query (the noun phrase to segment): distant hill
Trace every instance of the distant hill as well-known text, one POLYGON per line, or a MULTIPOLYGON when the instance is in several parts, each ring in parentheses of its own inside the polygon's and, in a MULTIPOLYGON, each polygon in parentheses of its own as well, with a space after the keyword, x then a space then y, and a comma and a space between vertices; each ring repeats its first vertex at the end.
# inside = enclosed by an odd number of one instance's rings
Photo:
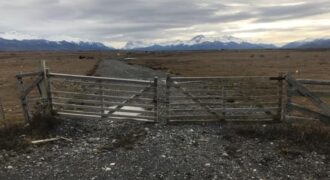
POLYGON ((0 38, 0 51, 79 51, 100 50, 112 50, 113 48, 105 46, 104 44, 96 42, 79 42, 57 41, 51 41, 40 39, 34 40, 36 39, 30 40, 12 40, 0 38))
POLYGON ((175 41, 156 44, 150 44, 144 43, 140 41, 134 42, 128 42, 124 48, 124 49, 129 50, 133 50, 156 51, 162 51, 183 50, 210 50, 233 49, 260 49, 273 48, 277 48, 276 46, 271 44, 255 43, 245 41, 241 39, 230 36, 225 36, 218 38, 208 38, 202 35, 198 35, 187 41, 181 41, 179 40, 175 41))
POLYGON ((330 39, 327 38, 323 39, 309 39, 301 41, 297 41, 289 43, 283 46, 282 47, 282 48, 287 49, 323 49, 330 48, 330 39))

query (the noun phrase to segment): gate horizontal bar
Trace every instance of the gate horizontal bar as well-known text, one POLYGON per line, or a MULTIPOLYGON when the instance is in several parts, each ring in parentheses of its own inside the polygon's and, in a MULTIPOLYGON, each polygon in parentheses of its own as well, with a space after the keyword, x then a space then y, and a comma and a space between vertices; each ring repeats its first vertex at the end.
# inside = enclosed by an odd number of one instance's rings
MULTIPOLYGON (((243 105, 241 106, 245 105, 247 106, 249 105, 253 106, 262 105, 278 105, 278 102, 254 102, 238 103, 228 103, 227 101, 226 105, 243 105)), ((169 104, 174 106, 187 105, 223 105, 223 104, 221 101, 220 103, 214 102, 208 102, 192 103, 186 102, 188 103, 171 103, 169 104)))
MULTIPOLYGON (((75 101, 84 103, 84 102, 88 103, 86 102, 97 102, 101 103, 100 100, 101 99, 89 100, 91 99, 74 98, 70 98, 58 96, 53 96, 52 99, 66 100, 71 101, 75 101)), ((97 97, 105 99, 110 99, 125 100, 129 98, 130 97, 116 96, 101 95, 97 97)), ((151 102, 149 101, 154 101, 154 99, 148 98, 137 97, 133 100, 140 101, 146 101, 151 102)))
MULTIPOLYGON (((215 95, 215 96, 210 95, 208 96, 194 96, 194 98, 199 99, 224 99, 226 100, 231 99, 238 100, 252 98, 277 98, 280 96, 276 95, 268 95, 252 96, 219 96, 215 95)), ((170 98, 172 98, 176 100, 187 99, 191 99, 190 97, 186 96, 170 96, 170 98)))
MULTIPOLYGON (((96 118, 100 119, 101 117, 101 115, 91 115, 83 114, 71 113, 61 112, 57 112, 58 115, 70 116, 75 117, 92 118, 96 118)), ((115 120, 130 120, 134 121, 149 122, 155 122, 155 120, 145 119, 139 118, 135 118, 129 117, 131 118, 115 117, 109 117, 104 119, 115 120)))
POLYGON ((43 74, 43 71, 39 71, 37 72, 31 72, 27 73, 19 74, 16 75, 17 78, 21 78, 29 76, 39 76, 43 74))
POLYGON ((52 77, 61 78, 78 79, 86 80, 101 81, 108 82, 106 81, 119 82, 133 83, 140 84, 151 84, 154 82, 150 80, 139 80, 133 79, 115 78, 101 77, 89 76, 77 75, 73 75, 57 73, 49 73, 49 76, 52 77))
POLYGON ((274 76, 207 76, 203 77, 171 77, 172 80, 219 80, 217 79, 221 80, 236 79, 258 79, 273 80, 277 80, 282 77, 274 76))
POLYGON ((330 85, 330 80, 322 80, 306 79, 297 79, 297 81, 303 84, 319 85, 330 85))
MULTIPOLYGON (((209 108, 213 111, 222 112, 242 112, 258 110, 262 111, 267 110, 277 110, 280 108, 278 107, 265 107, 263 108, 209 108)), ((170 112, 204 112, 207 110, 203 109, 171 109, 170 112)))

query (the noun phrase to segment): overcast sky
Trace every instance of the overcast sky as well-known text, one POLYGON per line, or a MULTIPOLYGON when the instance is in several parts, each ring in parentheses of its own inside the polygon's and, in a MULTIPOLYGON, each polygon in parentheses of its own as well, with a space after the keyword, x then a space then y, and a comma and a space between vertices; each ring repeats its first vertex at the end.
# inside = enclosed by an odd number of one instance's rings
POLYGON ((196 35, 215 36, 232 35, 236 37, 245 39, 279 44, 300 39, 330 36, 330 0, 222 0, 97 0, 0 0, 0 35, 14 36, 10 32, 18 32, 17 38, 45 38, 53 40, 79 40, 98 41, 116 47, 121 47, 128 41, 139 41, 159 42, 179 39, 186 40, 196 35))

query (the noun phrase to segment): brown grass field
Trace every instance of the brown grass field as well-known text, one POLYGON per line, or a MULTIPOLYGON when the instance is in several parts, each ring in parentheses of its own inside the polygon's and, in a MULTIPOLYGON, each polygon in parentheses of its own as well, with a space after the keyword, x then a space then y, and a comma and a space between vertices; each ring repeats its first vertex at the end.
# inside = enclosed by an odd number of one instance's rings
POLYGON ((294 72, 296 77, 326 79, 330 79, 330 50, 319 50, 311 51, 303 50, 299 51, 289 50, 262 50, 240 51, 236 51, 231 51, 196 52, 194 53, 189 52, 165 53, 143 53, 131 54, 131 57, 138 58, 135 60, 130 60, 129 63, 134 64, 146 65, 151 68, 165 70, 170 73, 185 76, 232 76, 241 75, 277 75, 281 72, 285 73, 290 71, 294 72))
MULTIPOLYGON (((231 51, 193 52, 152 53, 145 53, 131 54, 131 56, 137 59, 128 61, 131 64, 136 64, 151 67, 149 68, 166 71, 172 75, 185 76, 264 76, 276 76, 280 73, 284 73, 292 72, 295 78, 300 78, 321 79, 330 80, 330 50, 250 50, 243 51, 233 50, 231 51)), ((305 106, 317 111, 318 108, 315 107, 308 98, 296 97, 291 100, 296 103, 305 105, 305 106)), ((320 88, 323 90, 329 90, 330 87, 326 86, 319 87, 315 86, 309 86, 310 90, 320 88)), ((320 97, 325 102, 330 104, 330 98, 326 97, 320 97)))
POLYGON ((6 119, 12 122, 18 122, 22 119, 21 110, 18 98, 19 93, 16 83, 15 75, 20 72, 29 72, 37 70, 40 66, 40 61, 45 60, 51 71, 55 72, 75 74, 92 74, 98 61, 102 59, 118 58, 122 59, 127 58, 134 58, 134 60, 127 60, 129 64, 136 64, 150 67, 151 69, 163 70, 173 74, 185 76, 218 76, 241 75, 277 75, 281 72, 285 73, 289 71, 294 72, 296 77, 324 79, 330 79, 330 50, 299 51, 287 50, 250 50, 242 51, 234 50, 232 51, 191 52, 4 52, 0 53, 0 98, 5 109, 6 119))
POLYGON ((84 52, 69 52, 65 53, 57 52, 2 52, 0 55, 0 98, 2 102, 4 109, 6 117, 6 123, 13 123, 20 122, 23 118, 22 116, 20 103, 18 98, 19 92, 15 75, 20 72, 30 72, 37 71, 40 67, 40 63, 42 60, 46 60, 46 63, 49 68, 51 72, 65 73, 76 74, 93 74, 94 69, 99 59, 110 58, 114 53, 84 52))

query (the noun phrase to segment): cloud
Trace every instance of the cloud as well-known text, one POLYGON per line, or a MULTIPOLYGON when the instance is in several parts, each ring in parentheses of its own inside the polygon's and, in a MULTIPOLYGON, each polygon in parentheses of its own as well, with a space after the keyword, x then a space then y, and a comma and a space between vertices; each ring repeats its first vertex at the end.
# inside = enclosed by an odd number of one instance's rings
POLYGON ((294 4, 289 4, 285 6, 283 5, 276 5, 258 8, 256 10, 256 14, 258 17, 256 21, 259 22, 265 22, 283 20, 296 19, 317 15, 330 12, 330 2, 319 2, 311 1, 313 2, 309 2, 294 4))
MULTIPOLYGON (((107 43, 123 44, 127 41, 133 40, 152 41, 162 39, 175 39, 188 38, 195 34, 211 33, 220 36, 232 32, 235 36, 235 32, 243 33, 244 29, 249 29, 249 32, 261 33, 275 31, 283 24, 284 26, 288 22, 300 20, 304 22, 310 22, 312 18, 323 19, 329 19, 330 2, 322 0, 307 1, 299 0, 280 0, 276 1, 266 0, 224 0, 220 1, 208 0, 152 0, 69 0, 11 0, 0 2, 0 15, 3 19, 0 22, 0 32, 17 31, 29 34, 33 34, 43 38, 56 39, 60 38, 99 41, 107 43), (271 28, 249 28, 265 23, 269 23, 271 28)), ((294 26, 290 26, 290 33, 300 32, 304 25, 310 23, 301 23, 294 26)), ((324 26, 314 26, 315 32, 324 28, 324 26)), ((330 32, 324 30, 321 32, 330 32)), ((300 36, 305 36, 305 33, 300 36)))

